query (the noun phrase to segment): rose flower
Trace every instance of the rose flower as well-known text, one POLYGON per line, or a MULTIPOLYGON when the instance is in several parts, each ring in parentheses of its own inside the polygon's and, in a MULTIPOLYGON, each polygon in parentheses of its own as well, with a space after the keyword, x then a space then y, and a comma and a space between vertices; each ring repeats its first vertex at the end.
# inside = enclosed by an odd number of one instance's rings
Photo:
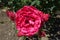
POLYGON ((20 36, 32 36, 37 33, 38 33, 38 32, 42 26, 41 27, 42 23, 43 23, 48 20, 49 16, 49 14, 46 14, 41 11, 40 11, 36 8, 32 6, 24 6, 24 7, 20 9, 16 12, 9 11, 9 10, 6 12, 8 17, 13 21, 15 22, 16 26, 16 28, 18 31, 17 35, 20 36))

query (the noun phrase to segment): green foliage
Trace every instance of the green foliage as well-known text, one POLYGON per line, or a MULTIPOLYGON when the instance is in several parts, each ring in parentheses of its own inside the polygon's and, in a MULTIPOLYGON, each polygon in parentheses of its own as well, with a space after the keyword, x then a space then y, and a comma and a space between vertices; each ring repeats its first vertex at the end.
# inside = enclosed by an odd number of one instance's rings
MULTIPOLYGON (((57 9, 59 9, 60 6, 60 0, 57 1, 57 0, 0 0, 0 3, 2 3, 4 7, 8 7, 11 8, 12 10, 15 10, 15 11, 23 7, 23 6, 25 6, 25 5, 31 5, 37 7, 40 10, 44 11, 44 12, 47 12, 47 13, 53 13, 53 11, 57 10, 57 9)), ((2 5, 0 4, 0 5, 2 5)))

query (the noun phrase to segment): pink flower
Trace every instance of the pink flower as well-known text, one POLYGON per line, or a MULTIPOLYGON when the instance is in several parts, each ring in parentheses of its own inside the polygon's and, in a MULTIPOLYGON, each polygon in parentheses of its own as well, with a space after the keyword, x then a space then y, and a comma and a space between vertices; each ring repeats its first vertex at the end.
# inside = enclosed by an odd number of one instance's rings
POLYGON ((41 27, 42 20, 44 22, 48 20, 49 15, 47 14, 45 14, 41 11, 40 11, 34 7, 32 6, 24 6, 23 8, 19 9, 16 13, 15 15, 13 12, 9 11, 7 11, 8 16, 11 20, 15 21, 16 27, 17 31, 18 29, 18 34, 16 35, 21 36, 31 36, 37 33, 41 27))
POLYGON ((8 17, 13 21, 15 20, 15 16, 14 12, 7 10, 6 12, 8 17))

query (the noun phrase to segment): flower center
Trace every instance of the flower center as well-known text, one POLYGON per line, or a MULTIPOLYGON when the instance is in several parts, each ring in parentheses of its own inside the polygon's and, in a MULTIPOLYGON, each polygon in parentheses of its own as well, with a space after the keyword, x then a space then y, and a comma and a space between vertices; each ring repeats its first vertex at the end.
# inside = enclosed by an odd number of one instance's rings
POLYGON ((29 22, 29 20, 25 20, 25 23, 28 24, 29 22))

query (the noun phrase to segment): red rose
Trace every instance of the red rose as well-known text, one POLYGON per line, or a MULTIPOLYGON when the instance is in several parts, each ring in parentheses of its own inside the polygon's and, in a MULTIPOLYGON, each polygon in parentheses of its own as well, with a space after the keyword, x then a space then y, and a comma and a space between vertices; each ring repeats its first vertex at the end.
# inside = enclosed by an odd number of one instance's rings
POLYGON ((7 12, 6 12, 8 17, 13 21, 15 20, 15 16, 14 12, 7 10, 7 12))
MULTIPOLYGON (((18 36, 31 36, 35 34, 40 30, 38 29, 42 27, 41 26, 42 21, 44 21, 48 20, 49 15, 44 14, 42 11, 40 11, 34 7, 32 6, 24 6, 24 7, 20 9, 16 12, 17 13, 11 16, 8 11, 7 15, 8 13, 10 17, 10 18, 14 20, 15 20, 16 28, 18 31, 18 36)), ((10 12, 11 12, 11 11, 10 10, 10 12)))

